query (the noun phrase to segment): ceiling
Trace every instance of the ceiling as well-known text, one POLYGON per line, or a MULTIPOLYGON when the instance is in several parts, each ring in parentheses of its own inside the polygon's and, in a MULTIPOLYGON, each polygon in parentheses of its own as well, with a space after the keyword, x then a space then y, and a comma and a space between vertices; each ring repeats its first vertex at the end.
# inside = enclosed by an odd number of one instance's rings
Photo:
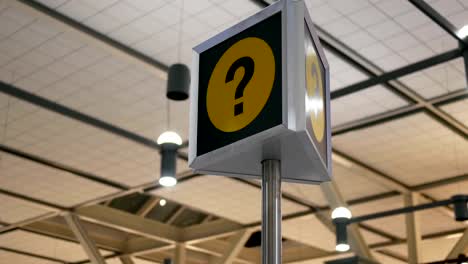
MULTIPOLYGON (((193 174, 187 166, 185 148, 180 150, 176 168, 180 184, 169 189, 158 186, 160 155, 155 139, 168 128, 177 131, 188 143, 189 101, 168 102, 165 95, 168 65, 179 62, 191 65, 192 47, 259 11, 273 1, 249 0, 0 0, 0 221, 0 263, 89 263, 89 258, 65 220, 68 215, 76 215, 108 264, 159 263, 180 253, 182 243, 186 252, 186 263, 209 263, 219 261, 232 246, 252 239, 257 246, 239 248, 233 263, 260 263, 259 242, 249 235, 261 228, 261 192, 259 182, 209 175, 193 174), (161 207, 161 199, 168 201, 161 207)), ((333 187, 283 183, 283 263, 318 263, 350 255, 334 253, 334 235, 330 227, 330 208, 347 203, 355 216, 408 206, 404 197, 413 192, 421 203, 444 200, 456 194, 468 194, 468 97, 466 63, 463 52, 468 60, 468 41, 457 36, 457 30, 468 24, 468 2, 461 0, 305 0, 331 68, 331 109, 333 153, 333 187), (331 188, 338 200, 329 198, 331 188)), ((445 259, 466 229, 466 223, 455 222, 450 207, 440 207, 417 213, 422 240, 420 263, 445 259)), ((408 263, 406 216, 400 215, 364 222, 356 227, 373 256, 382 263, 408 263)))

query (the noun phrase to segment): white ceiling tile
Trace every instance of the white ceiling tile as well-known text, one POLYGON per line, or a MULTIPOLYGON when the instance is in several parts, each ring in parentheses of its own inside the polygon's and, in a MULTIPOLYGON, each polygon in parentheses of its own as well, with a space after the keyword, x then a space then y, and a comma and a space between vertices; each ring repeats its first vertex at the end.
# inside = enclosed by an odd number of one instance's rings
MULTIPOLYGON (((80 178, 80 177, 28 161, 22 161, 19 166, 13 164, 19 159, 5 154, 2 157, 2 175, 5 175, 0 180, 2 188, 15 192, 61 205, 66 206, 71 206, 87 200, 115 192, 118 190, 80 178), (80 185, 80 189, 75 187, 80 185)), ((34 123, 29 121, 27 125, 34 123)))
POLYGON ((364 31, 357 31, 345 37, 343 37, 343 40, 346 44, 355 49, 360 49, 369 46, 375 42, 377 41, 368 33, 364 31))
POLYGON ((387 0, 383 1, 379 1, 379 2, 375 4, 380 10, 384 12, 391 17, 396 17, 396 16, 407 12, 414 9, 414 7, 409 1, 403 0, 387 0))
POLYGON ((125 2, 135 7, 140 10, 140 11, 145 12, 159 8, 164 5, 171 2, 172 1, 166 0, 150 0, 152 1, 144 0, 125 0, 125 2))
POLYGON ((315 215, 310 214, 305 216, 283 221, 282 226, 282 232, 284 237, 290 239, 328 251, 334 251, 335 247, 335 237, 334 233, 329 230, 315 215))
POLYGON ((230 21, 234 20, 234 17, 230 14, 223 10, 223 9, 216 6, 213 6, 209 8, 204 10, 199 13, 198 13, 196 17, 205 24, 210 26, 214 28, 218 27, 230 22, 230 21))
POLYGON ((52 208, 48 209, 44 207, 36 205, 33 203, 29 202, 6 195, 0 194, 0 198, 2 202, 2 206, 0 209, 0 221, 8 223, 14 223, 35 217, 49 213, 53 211, 52 208))
POLYGON ((372 6, 369 6, 354 13, 350 15, 349 16, 350 19, 358 25, 365 28, 365 27, 379 23, 383 21, 387 18, 384 13, 383 13, 376 8, 372 6))
POLYGON ((443 110, 459 121, 466 126, 468 126, 468 99, 464 99, 466 100, 462 100, 447 104, 440 106, 443 110))
POLYGON ((342 16, 341 14, 329 6, 329 5, 325 4, 320 6, 316 8, 309 8, 309 13, 310 11, 312 21, 313 21, 318 24, 321 25, 328 23, 337 19, 342 16))
POLYGON ((81 1, 67 1, 67 2, 57 8, 58 11, 72 18, 77 21, 82 21, 86 19, 87 18, 92 16, 98 12, 98 9, 93 6, 88 6, 85 2, 81 1))
POLYGON ((396 17, 393 19, 396 21, 403 27, 408 30, 411 30, 424 25, 433 23, 427 16, 420 11, 419 10, 415 10, 410 12, 409 12, 396 17))
POLYGON ((126 3, 127 2, 117 2, 117 3, 104 10, 103 13, 108 15, 112 17, 118 18, 123 23, 127 23, 135 19, 143 14, 144 13, 131 5, 126 3))
POLYGON ((366 30, 370 33, 376 38, 380 40, 383 40, 388 38, 403 31, 403 28, 392 20, 388 20, 380 23, 375 24, 366 28, 366 30))
POLYGON ((364 9, 369 6, 369 2, 366 0, 345 1, 335 0, 330 0, 332 1, 328 1, 330 5, 341 13, 343 14, 347 14, 357 12, 364 9))
POLYGON ((179 9, 173 5, 167 4, 153 11, 152 14, 153 16, 158 18, 164 25, 173 25, 179 22, 181 13, 180 9, 179 9))
POLYGON ((117 17, 112 16, 105 13, 99 13, 99 15, 96 15, 89 18, 82 22, 86 25, 98 31, 103 33, 107 33, 111 31, 116 29, 124 24, 124 22, 117 17))
POLYGON ((459 135, 453 132, 426 114, 419 113, 413 115, 360 130, 340 135, 333 138, 334 147, 355 158, 386 173, 399 180, 409 185, 414 185, 462 174, 468 170, 468 163, 461 161, 468 160, 468 142, 459 135))
POLYGON ((327 25, 327 29, 329 33, 336 37, 341 37, 350 34, 359 30, 359 27, 355 25, 352 21, 345 17, 341 17, 327 25))

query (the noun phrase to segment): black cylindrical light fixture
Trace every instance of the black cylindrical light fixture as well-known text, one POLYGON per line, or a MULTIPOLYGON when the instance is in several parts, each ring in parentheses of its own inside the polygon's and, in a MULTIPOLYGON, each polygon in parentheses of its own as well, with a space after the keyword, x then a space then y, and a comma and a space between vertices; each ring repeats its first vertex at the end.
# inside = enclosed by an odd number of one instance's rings
POLYGON ((349 250, 349 247, 347 233, 347 225, 348 219, 346 218, 337 218, 333 220, 336 228, 336 250, 340 252, 344 252, 349 250))
POLYGON ((172 264, 172 259, 168 258, 167 258, 163 260, 163 264, 172 264))
POLYGON ((170 66, 168 71, 168 75, 167 90, 166 95, 168 99, 179 101, 187 99, 189 96, 190 76, 190 72, 187 66, 183 64, 178 63, 170 66))
POLYGON ((340 252, 345 252, 349 250, 350 249, 350 245, 348 244, 347 231, 347 227, 349 219, 351 219, 352 215, 349 209, 345 207, 336 207, 332 212, 331 218, 336 228, 336 250, 340 252))
POLYGON ((171 131, 167 131, 160 135, 157 142, 160 147, 161 161, 160 175, 159 182, 162 186, 169 187, 173 186, 177 184, 176 173, 176 163, 177 151, 179 147, 182 143, 182 139, 180 137, 177 133, 171 131))
POLYGON ((468 220, 468 196, 464 195, 456 195, 452 197, 452 198, 454 202, 454 209, 455 217, 456 221, 463 221, 468 220))

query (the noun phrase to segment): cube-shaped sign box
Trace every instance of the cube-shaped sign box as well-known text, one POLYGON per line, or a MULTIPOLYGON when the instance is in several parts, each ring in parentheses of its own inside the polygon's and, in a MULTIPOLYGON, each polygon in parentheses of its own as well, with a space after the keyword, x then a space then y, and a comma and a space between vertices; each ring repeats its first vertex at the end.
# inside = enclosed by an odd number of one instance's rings
POLYGON ((281 161, 282 180, 311 183, 318 183, 330 180, 331 170, 331 150, 329 68, 305 5, 303 1, 280 1, 195 47, 193 57, 190 118, 189 166, 199 173, 249 178, 259 178, 262 173, 262 161, 268 159, 277 159, 281 161))

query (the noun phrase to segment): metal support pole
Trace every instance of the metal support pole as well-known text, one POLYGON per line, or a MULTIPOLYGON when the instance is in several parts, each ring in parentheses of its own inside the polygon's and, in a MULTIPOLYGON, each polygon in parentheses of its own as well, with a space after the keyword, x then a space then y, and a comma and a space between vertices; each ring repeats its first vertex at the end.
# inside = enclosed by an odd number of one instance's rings
POLYGON ((281 232, 281 185, 280 162, 279 160, 264 160, 262 163, 262 239, 261 243, 262 251, 262 264, 281 264, 281 259, 282 248, 281 245, 282 241, 281 232))

